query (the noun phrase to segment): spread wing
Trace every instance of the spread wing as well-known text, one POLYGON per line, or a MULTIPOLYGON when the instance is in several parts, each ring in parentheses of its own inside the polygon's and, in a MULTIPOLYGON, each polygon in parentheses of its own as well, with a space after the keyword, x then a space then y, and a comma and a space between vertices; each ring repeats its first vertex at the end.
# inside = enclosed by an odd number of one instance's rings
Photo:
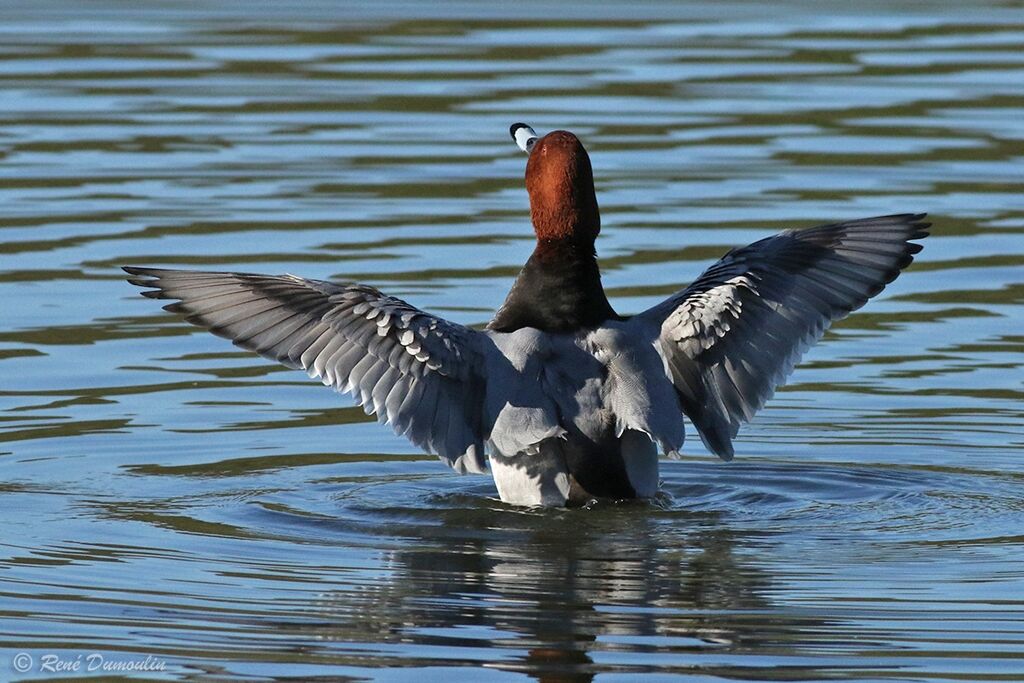
POLYGON ((659 345, 683 409, 697 429, 706 446, 725 460, 733 456, 732 438, 784 381, 807 348, 820 338, 831 322, 858 308, 896 278, 922 246, 910 241, 927 236, 924 214, 900 214, 827 225, 799 231, 787 231, 729 252, 690 286, 638 316, 660 326, 659 345))
POLYGON ((153 289, 142 293, 149 298, 178 300, 164 309, 184 314, 186 320, 270 359, 307 372, 337 390, 351 393, 368 413, 373 413, 420 447, 435 453, 457 470, 484 472, 482 409, 484 402, 484 373, 477 332, 429 314, 367 286, 305 279, 289 275, 280 276, 125 267, 133 284, 153 289))

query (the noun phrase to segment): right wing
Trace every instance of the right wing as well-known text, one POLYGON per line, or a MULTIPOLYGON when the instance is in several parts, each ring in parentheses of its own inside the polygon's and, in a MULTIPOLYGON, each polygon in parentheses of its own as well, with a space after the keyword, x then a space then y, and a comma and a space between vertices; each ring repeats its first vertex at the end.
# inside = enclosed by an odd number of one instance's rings
POLYGON ((911 241, 927 236, 924 214, 901 214, 820 226, 805 230, 787 231, 729 252, 690 286, 637 316, 660 327, 659 345, 684 412, 690 418, 708 448, 727 461, 733 454, 732 441, 742 423, 748 422, 790 373, 806 349, 820 338, 831 323, 858 308, 896 278, 922 246, 911 241))
POLYGON ((422 448, 434 452, 458 471, 485 472, 483 408, 485 383, 479 332, 434 316, 368 286, 282 276, 124 267, 132 284, 153 289, 142 293, 150 298, 179 300, 164 309, 184 314, 187 321, 289 367, 301 369, 339 391, 350 392, 362 406, 422 448))

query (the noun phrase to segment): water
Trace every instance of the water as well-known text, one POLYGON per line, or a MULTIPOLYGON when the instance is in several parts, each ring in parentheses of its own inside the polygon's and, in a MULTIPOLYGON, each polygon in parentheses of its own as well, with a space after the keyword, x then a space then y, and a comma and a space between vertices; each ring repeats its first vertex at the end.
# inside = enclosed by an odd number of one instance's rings
POLYGON ((889 3, 824 10, 820 4, 757 5, 366 5, 211 3, 145 5, 105 0, 86 4, 4 3, 0 14, 0 679, 46 676, 42 661, 84 662, 162 662, 151 678, 192 679, 583 680, 687 673, 697 679, 1024 680, 1024 332, 1024 190, 1024 12, 1017 3, 889 3), (457 476, 302 374, 278 368, 184 324, 123 281, 119 264, 145 264, 296 274, 362 280, 463 324, 485 323, 531 249, 521 155, 506 135, 517 120, 579 132, 591 151, 604 218, 599 248, 609 293, 620 312, 639 311, 686 283, 726 250, 786 227, 901 211, 929 211, 937 227, 915 265, 866 309, 837 326, 740 437, 734 464, 711 459, 691 430, 682 461, 664 462, 662 495, 651 504, 604 504, 578 511, 530 511, 503 506, 486 478, 457 476))

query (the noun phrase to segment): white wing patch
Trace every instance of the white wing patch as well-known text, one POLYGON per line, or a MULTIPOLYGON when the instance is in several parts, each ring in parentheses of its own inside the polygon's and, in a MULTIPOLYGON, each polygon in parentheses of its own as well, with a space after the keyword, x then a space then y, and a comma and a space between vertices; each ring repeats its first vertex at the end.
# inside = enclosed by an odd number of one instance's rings
POLYGON ((742 314, 743 306, 742 289, 757 297, 759 295, 751 276, 737 275, 716 286, 712 287, 685 300, 667 317, 662 325, 662 338, 674 342, 681 351, 691 358, 696 358, 701 352, 710 348, 725 336, 742 314))

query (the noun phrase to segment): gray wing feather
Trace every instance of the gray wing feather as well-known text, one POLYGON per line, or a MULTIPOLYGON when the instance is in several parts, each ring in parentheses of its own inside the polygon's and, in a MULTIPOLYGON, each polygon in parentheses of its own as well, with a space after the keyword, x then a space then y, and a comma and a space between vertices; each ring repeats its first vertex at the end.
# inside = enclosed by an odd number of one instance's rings
POLYGON ((638 316, 660 326, 659 346, 683 408, 708 448, 726 460, 733 456, 732 442, 741 424, 748 422, 785 380, 808 347, 819 339, 831 323, 861 306, 898 276, 922 247, 910 241, 927 236, 924 214, 901 214, 820 226, 805 230, 784 232, 728 253, 688 287, 638 316))
POLYGON ((484 427, 479 407, 484 401, 484 372, 477 331, 435 317, 365 285, 335 283, 294 277, 125 267, 133 284, 151 289, 142 293, 149 298, 178 300, 164 308, 183 314, 188 322, 205 328, 267 358, 308 373, 340 391, 351 393, 364 409, 409 438, 416 445, 433 452, 460 471, 486 471, 483 457, 484 427))

